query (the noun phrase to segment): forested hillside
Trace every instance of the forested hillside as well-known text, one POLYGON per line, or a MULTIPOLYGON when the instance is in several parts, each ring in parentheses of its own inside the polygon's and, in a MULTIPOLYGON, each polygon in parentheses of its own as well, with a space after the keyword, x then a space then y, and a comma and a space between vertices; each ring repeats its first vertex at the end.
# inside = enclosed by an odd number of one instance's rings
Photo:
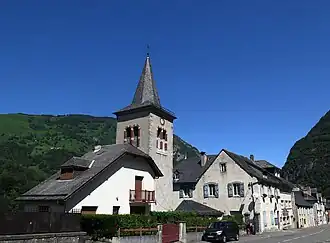
POLYGON ((299 183, 305 185, 315 186, 322 190, 327 196, 330 196, 330 111, 328 111, 308 133, 305 137, 297 141, 291 149, 286 162, 283 168, 283 171, 292 182, 299 183))
MULTIPOLYGON (((19 194, 26 191, 56 171, 62 163, 72 156, 79 156, 91 149, 96 145, 110 144, 115 143, 116 119, 109 117, 96 117, 84 115, 69 115, 63 116, 41 115, 11 114, 6 115, 0 115, 0 209, 15 208, 13 201, 19 194)), ((183 158, 183 155, 196 156, 199 151, 178 137, 174 135, 174 163, 183 158)))

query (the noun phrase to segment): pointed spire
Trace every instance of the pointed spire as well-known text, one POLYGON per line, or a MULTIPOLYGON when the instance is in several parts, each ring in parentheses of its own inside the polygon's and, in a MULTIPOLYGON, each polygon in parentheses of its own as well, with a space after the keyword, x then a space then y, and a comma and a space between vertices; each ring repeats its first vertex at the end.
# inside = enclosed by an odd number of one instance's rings
POLYGON ((145 62, 139 82, 132 101, 132 105, 139 105, 148 103, 151 104, 161 107, 160 100, 153 76, 150 57, 149 54, 149 47, 148 45, 148 49, 145 62))

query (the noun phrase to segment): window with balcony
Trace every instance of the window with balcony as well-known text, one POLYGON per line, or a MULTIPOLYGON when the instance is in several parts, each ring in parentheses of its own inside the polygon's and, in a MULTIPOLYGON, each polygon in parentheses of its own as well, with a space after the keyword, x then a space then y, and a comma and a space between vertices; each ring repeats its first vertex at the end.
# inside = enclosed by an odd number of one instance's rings
POLYGON ((168 135, 166 130, 162 128, 159 127, 157 130, 157 134, 156 147, 158 150, 159 151, 166 152, 168 149, 168 135))
POLYGON ((140 145, 140 140, 141 130, 139 125, 133 125, 135 126, 130 126, 126 127, 125 131, 124 132, 124 143, 128 143, 133 145, 134 146, 139 147, 140 145))

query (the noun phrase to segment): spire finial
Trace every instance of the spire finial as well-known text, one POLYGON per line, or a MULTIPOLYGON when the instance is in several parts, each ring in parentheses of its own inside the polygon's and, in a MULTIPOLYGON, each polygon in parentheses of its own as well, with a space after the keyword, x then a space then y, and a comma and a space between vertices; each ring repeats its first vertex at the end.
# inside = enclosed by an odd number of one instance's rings
POLYGON ((150 47, 148 43, 147 45, 147 57, 151 56, 150 55, 150 47))

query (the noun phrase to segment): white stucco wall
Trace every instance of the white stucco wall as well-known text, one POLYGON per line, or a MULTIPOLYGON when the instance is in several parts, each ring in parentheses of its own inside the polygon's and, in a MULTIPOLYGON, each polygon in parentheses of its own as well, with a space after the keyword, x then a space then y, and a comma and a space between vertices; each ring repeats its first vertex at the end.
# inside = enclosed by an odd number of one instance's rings
POLYGON ((280 213, 280 226, 282 230, 285 227, 289 228, 293 228, 295 227, 293 219, 294 218, 293 207, 292 193, 281 192, 280 195, 279 211, 280 213), (288 213, 288 216, 285 215, 284 212, 286 209, 288 213))
POLYGON ((129 194, 129 190, 135 190, 135 176, 139 176, 143 177, 142 186, 142 190, 147 190, 151 191, 155 190, 154 179, 149 172, 150 168, 148 164, 142 160, 138 160, 136 161, 126 161, 120 169, 112 175, 109 179, 104 182, 89 195, 87 196, 75 206, 74 205, 73 210, 81 210, 82 206, 98 206, 96 214, 112 214, 113 210, 113 206, 120 206, 119 213, 122 214, 130 214, 129 194), (139 163, 140 170, 136 169, 130 168, 129 163, 139 163))

